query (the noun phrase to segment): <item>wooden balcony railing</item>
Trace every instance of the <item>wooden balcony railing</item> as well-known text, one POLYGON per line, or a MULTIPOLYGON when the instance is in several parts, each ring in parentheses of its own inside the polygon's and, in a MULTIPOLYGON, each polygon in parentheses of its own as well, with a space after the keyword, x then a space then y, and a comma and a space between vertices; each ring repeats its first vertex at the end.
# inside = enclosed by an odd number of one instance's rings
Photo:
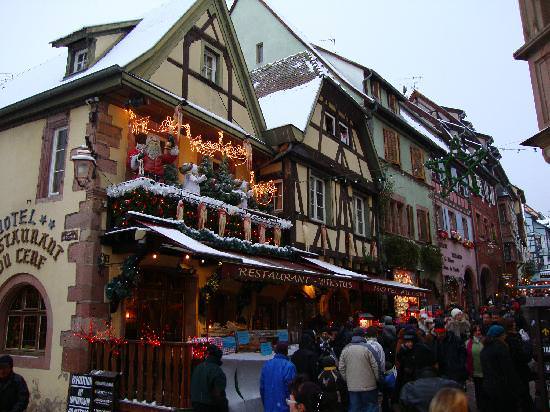
POLYGON ((146 345, 140 342, 128 341, 127 344, 116 347, 110 343, 101 342, 92 344, 90 354, 90 369, 120 372, 120 399, 124 399, 153 402, 159 405, 182 408, 190 407, 190 381, 192 362, 192 350, 190 345, 183 343, 163 343, 159 346, 146 345))

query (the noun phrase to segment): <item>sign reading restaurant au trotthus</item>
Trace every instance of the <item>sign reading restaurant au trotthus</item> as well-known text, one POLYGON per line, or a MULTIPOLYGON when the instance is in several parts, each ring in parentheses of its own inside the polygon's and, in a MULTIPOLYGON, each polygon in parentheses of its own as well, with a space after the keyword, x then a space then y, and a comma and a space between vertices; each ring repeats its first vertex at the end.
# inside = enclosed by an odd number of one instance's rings
POLYGON ((263 268, 247 266, 230 263, 223 263, 222 270, 223 275, 234 278, 238 280, 251 281, 263 281, 287 284, 303 285, 307 285, 328 288, 341 288, 350 289, 355 288, 359 285, 356 281, 345 279, 338 279, 329 277, 329 275, 315 274, 311 274, 304 272, 297 271, 295 272, 282 270, 278 270, 274 268, 263 268))
POLYGON ((38 213, 34 208, 30 209, 27 208, 0 215, 5 217, 0 218, 0 275, 14 264, 24 264, 29 265, 38 270, 50 259, 57 261, 60 255, 65 252, 64 248, 54 239, 51 233, 55 226, 55 220, 50 218, 47 214, 38 213))

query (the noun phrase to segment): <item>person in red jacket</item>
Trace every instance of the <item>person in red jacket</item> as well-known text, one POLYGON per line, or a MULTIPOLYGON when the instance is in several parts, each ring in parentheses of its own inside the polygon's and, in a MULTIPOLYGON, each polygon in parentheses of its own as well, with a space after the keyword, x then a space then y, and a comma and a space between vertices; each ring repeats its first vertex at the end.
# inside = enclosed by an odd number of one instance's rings
POLYGON ((137 144, 135 149, 129 152, 128 159, 130 169, 137 173, 137 176, 146 176, 158 181, 162 181, 164 177, 164 166, 172 163, 177 159, 179 152, 178 146, 174 144, 174 140, 171 135, 163 151, 161 147, 160 137, 152 134, 148 134, 144 145, 137 144))

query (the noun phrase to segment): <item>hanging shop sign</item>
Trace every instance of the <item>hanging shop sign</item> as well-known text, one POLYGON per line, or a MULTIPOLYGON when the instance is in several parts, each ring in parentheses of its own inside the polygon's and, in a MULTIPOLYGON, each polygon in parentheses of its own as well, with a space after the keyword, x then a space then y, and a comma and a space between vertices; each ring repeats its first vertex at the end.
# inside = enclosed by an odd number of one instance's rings
POLYGON ((350 289, 358 287, 357 282, 351 280, 332 278, 320 275, 308 274, 301 272, 294 272, 277 270, 274 268, 265 268, 246 266, 229 263, 224 263, 222 267, 222 275, 234 278, 238 280, 249 281, 262 281, 286 284, 307 285, 328 288, 339 288, 350 289))
POLYGON ((382 294, 386 294, 394 296, 400 296, 421 298, 425 298, 428 296, 426 291, 410 289, 395 287, 390 285, 386 285, 373 283, 363 282, 363 291, 373 293, 382 294))
POLYGON ((4 215, 0 220, 0 275, 14 264, 30 265, 39 271, 49 259, 58 260, 59 256, 65 252, 64 248, 55 240, 51 233, 55 226, 55 220, 48 217, 48 215, 39 213, 34 209, 21 209, 4 215))

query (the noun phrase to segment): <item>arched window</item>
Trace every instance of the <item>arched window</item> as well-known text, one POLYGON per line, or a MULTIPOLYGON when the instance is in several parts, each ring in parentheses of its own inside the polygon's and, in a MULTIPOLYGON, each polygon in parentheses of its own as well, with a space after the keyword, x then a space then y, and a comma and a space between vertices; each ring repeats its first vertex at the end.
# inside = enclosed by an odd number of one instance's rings
POLYGON ((25 286, 18 291, 12 299, 9 305, 9 309, 7 314, 6 333, 6 338, 4 342, 4 349, 7 351, 22 352, 31 352, 35 353, 44 351, 46 344, 47 323, 46 308, 43 299, 38 291, 32 286, 25 286))

